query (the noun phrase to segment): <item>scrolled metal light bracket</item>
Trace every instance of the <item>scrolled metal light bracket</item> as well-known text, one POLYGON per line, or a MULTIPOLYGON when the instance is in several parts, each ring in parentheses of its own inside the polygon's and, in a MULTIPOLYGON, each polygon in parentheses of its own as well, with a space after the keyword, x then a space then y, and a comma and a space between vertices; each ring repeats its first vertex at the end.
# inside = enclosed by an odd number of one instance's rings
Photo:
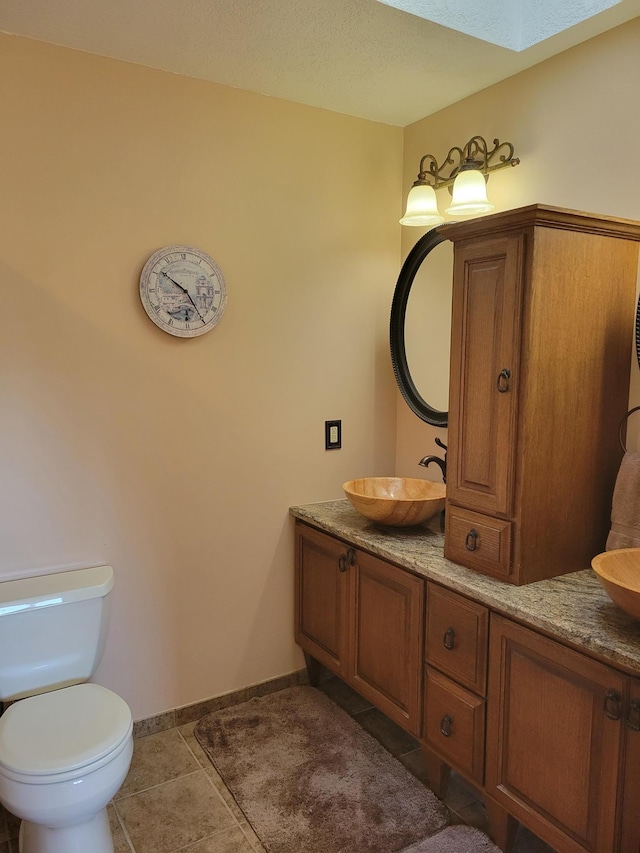
POLYGON ((431 154, 426 154, 420 159, 419 173, 414 185, 430 185, 435 189, 452 186, 457 176, 460 172, 473 169, 481 172, 485 176, 494 171, 510 166, 517 166, 520 162, 519 158, 514 157, 514 146, 509 142, 500 142, 497 138, 493 140, 493 148, 489 150, 486 140, 480 136, 474 136, 462 147, 455 146, 450 149, 443 163, 439 165, 437 159, 431 154))

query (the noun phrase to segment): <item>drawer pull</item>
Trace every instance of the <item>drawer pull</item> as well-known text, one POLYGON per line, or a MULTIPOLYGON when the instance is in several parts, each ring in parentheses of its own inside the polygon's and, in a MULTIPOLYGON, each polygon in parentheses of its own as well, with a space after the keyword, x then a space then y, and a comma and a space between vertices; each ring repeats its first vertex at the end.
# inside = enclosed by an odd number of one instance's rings
POLYGON ((604 709, 606 717, 612 720, 619 720, 621 716, 621 696, 617 691, 610 689, 605 696, 604 709))
POLYGON ((500 393, 505 393, 509 390, 510 380, 511 375, 510 370, 505 368, 506 369, 501 370, 498 376, 497 381, 497 388, 500 393))
POLYGON ((451 716, 445 715, 441 721, 440 726, 440 730, 443 736, 447 737, 451 737, 451 729, 453 721, 451 716))
POLYGON ((475 551, 477 547, 478 532, 474 529, 471 529, 466 536, 465 543, 467 550, 471 551, 475 551))
POLYGON ((347 567, 347 557, 345 554, 341 554, 338 559, 339 572, 340 571, 342 573, 346 571, 347 567))
POLYGON ((627 726, 635 731, 640 731, 640 698, 635 700, 631 701, 627 717, 627 726))
POLYGON ((347 563, 351 566, 355 565, 356 560, 355 559, 355 551, 352 547, 347 550, 346 559, 347 563))
POLYGON ((443 643, 444 647, 448 650, 453 650, 455 643, 455 632, 453 627, 449 627, 445 632, 443 636, 443 643))

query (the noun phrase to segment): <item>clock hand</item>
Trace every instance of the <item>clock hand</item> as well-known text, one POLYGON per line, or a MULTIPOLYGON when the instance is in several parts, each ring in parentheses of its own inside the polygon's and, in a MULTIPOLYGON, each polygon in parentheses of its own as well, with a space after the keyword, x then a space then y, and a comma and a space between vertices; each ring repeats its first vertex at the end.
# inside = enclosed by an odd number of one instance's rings
POLYGON ((205 324, 205 322, 197 307, 192 298, 188 290, 176 281, 170 277, 164 270, 161 274, 165 277, 185 293, 196 311, 201 321, 205 324))

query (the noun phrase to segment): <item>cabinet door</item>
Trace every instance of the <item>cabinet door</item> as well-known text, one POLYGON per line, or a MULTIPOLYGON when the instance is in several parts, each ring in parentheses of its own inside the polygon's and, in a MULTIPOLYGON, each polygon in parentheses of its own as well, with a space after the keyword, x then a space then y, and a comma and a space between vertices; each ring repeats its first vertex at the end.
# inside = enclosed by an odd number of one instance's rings
POLYGON ((337 675, 344 677, 346 673, 347 639, 347 598, 348 592, 346 555, 349 547, 340 541, 313 529, 296 524, 295 612, 295 640, 305 651, 337 675))
POLYGON ((621 813, 621 838, 620 853, 640 853, 640 680, 631 679, 631 684, 625 722, 626 729, 624 763, 623 794, 620 799, 621 813))
POLYGON ((616 832, 616 795, 623 728, 621 719, 626 680, 621 674, 570 649, 500 617, 491 617, 490 643, 486 780, 487 792, 493 800, 553 847, 566 853, 581 851, 612 853, 616 832))
POLYGON ((515 448, 522 295, 524 234, 457 245, 455 249, 452 331, 447 493, 449 499, 469 509, 494 514, 512 515, 513 504, 515 448))
POLYGON ((352 620, 350 627, 350 663, 349 680, 354 688, 403 728, 416 736, 420 734, 423 645, 424 581, 403 570, 365 553, 357 552, 357 564, 350 568, 352 620))

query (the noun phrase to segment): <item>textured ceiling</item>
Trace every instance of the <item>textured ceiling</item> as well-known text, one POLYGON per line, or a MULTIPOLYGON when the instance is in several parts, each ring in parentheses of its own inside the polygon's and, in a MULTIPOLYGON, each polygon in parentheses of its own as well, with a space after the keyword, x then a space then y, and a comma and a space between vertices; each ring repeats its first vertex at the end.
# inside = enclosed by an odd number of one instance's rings
MULTIPOLYGON (((36 39, 373 120, 404 126, 616 25, 640 15, 640 0, 622 0, 610 9, 518 53, 372 0, 0 0, 0 31, 36 39)), ((553 0, 559 7, 570 0, 553 0)), ((487 10, 487 3, 473 5, 487 10)))

